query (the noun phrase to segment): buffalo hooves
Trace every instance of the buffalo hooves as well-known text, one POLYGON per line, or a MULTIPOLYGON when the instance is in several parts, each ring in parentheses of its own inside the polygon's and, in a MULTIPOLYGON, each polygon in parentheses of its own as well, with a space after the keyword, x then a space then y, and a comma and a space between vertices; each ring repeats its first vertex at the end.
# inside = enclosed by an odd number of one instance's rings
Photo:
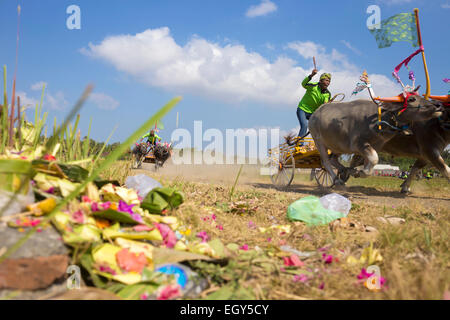
POLYGON ((402 194, 410 194, 411 193, 410 188, 402 188, 401 191, 402 194))
POLYGON ((363 171, 365 170, 362 170, 358 171, 358 173, 359 177, 364 178, 366 178, 368 176, 366 172, 363 171))
POLYGON ((339 175, 339 179, 343 180, 341 181, 347 182, 350 177, 350 172, 347 170, 339 172, 338 177, 339 175))

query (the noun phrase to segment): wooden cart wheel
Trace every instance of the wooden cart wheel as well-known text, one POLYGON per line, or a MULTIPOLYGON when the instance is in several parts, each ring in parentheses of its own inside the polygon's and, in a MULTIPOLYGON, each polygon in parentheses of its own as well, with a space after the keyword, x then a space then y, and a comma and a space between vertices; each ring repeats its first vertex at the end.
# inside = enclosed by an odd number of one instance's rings
POLYGON ((294 177, 295 169, 295 161, 291 153, 285 155, 281 155, 277 162, 278 163, 274 163, 277 167, 277 169, 271 177, 272 183, 276 186, 283 187, 287 187, 291 184, 294 177))
MULTIPOLYGON (((332 188, 334 186, 335 182, 332 178, 330 174, 323 168, 318 168, 316 169, 312 169, 316 171, 314 171, 314 176, 316 180, 316 181, 320 187, 328 188, 332 188)), ((337 174, 337 169, 333 168, 334 173, 337 174)))

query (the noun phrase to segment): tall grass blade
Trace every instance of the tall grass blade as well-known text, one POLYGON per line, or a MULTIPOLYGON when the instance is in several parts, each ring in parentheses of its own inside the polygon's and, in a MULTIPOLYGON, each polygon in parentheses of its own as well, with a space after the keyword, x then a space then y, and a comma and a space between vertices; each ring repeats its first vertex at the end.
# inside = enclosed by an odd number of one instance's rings
POLYGON ((237 183, 243 167, 243 164, 241 164, 239 171, 237 175, 234 183, 230 192, 230 196, 229 197, 231 202, 233 194, 237 183))

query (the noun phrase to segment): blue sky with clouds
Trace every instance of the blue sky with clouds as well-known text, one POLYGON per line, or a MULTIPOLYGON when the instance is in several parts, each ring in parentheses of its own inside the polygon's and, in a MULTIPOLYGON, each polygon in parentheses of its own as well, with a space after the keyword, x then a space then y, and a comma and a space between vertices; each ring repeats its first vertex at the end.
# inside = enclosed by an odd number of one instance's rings
MULTIPOLYGON (((40 0, 1 0, 0 5, 0 63, 8 67, 8 91, 11 95, 15 56, 17 5, 21 4, 19 56, 17 88, 23 102, 33 104, 40 99, 42 84, 47 83, 43 110, 50 112, 50 119, 62 120, 88 83, 95 84, 94 93, 81 111, 81 130, 85 135, 91 116, 93 120, 92 138, 104 141, 114 127, 119 126, 111 140, 122 141, 173 96, 183 95, 183 100, 163 121, 166 128, 160 134, 169 141, 171 132, 175 129, 176 111, 180 112, 180 126, 192 130, 194 120, 203 120, 203 128, 278 128, 288 131, 297 127, 296 106, 304 91, 299 84, 313 67, 312 56, 316 56, 319 72, 331 72, 333 77, 330 89, 333 94, 343 92, 349 97, 362 71, 366 69, 371 77, 377 95, 394 95, 402 91, 390 75, 394 67, 415 50, 408 42, 401 42, 380 50, 366 26, 367 6, 374 4, 381 8, 381 20, 402 12, 412 12, 415 7, 419 8, 422 33, 430 75, 432 94, 446 94, 450 87, 441 80, 450 77, 448 58, 450 47, 448 40, 450 0, 345 0, 341 1, 265 0, 177 0, 156 1, 142 0, 40 0), (66 26, 66 8, 73 3, 81 8, 81 30, 69 30, 66 26)), ((425 83, 422 63, 419 55, 410 64, 424 93, 425 83)), ((402 71, 402 79, 407 82, 407 73, 402 71)))

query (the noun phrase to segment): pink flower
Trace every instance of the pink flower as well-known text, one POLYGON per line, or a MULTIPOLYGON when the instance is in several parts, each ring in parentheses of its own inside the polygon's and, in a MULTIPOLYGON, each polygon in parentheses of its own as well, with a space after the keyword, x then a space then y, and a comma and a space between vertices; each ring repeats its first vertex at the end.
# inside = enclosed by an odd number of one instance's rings
POLYGON ((326 255, 325 252, 322 256, 323 261, 324 259, 325 264, 331 264, 333 261, 333 256, 331 255, 326 255))
POLYGON ((248 227, 251 228, 256 228, 256 225, 251 221, 248 222, 248 227))
POLYGON ((106 210, 110 208, 111 204, 111 202, 107 201, 109 202, 105 202, 99 205, 104 209, 102 210, 106 210))
MULTIPOLYGON (((363 267, 360 273, 357 277, 360 281, 361 282, 366 282, 363 280, 365 280, 371 277, 374 273, 368 273, 366 269, 364 268, 363 267)), ((385 278, 384 278, 380 276, 380 284, 382 287, 385 283, 386 282, 385 278)))
POLYGON ((128 214, 133 214, 132 207, 133 209, 134 204, 129 205, 125 202, 121 200, 119 202, 118 211, 123 212, 130 213, 128 214))
POLYGON ((93 202, 91 205, 91 211, 94 212, 100 211, 99 207, 97 202, 93 202))
POLYGON ((30 223, 32 227, 34 227, 40 224, 41 220, 39 219, 35 219, 37 220, 32 220, 30 223))
POLYGON ((176 235, 170 227, 166 225, 161 223, 162 224, 155 223, 155 225, 158 229, 160 231, 162 238, 163 236, 163 241, 164 245, 168 248, 173 248, 175 245, 177 241, 176 235))
POLYGON ((55 189, 53 186, 51 187, 47 190, 45 192, 50 194, 54 194, 55 193, 55 189))
POLYGON ((326 252, 329 248, 330 247, 321 247, 323 248, 319 248, 318 251, 322 252, 326 252))
POLYGON ((149 294, 145 293, 143 294, 141 294, 140 299, 141 300, 148 300, 149 296, 149 294))
POLYGON ((268 237, 267 240, 269 242, 273 241, 272 240, 272 238, 268 237))
POLYGON ((287 271, 286 270, 285 268, 281 267, 280 266, 280 271, 283 272, 287 271))
POLYGON ((132 213, 130 214, 132 218, 132 219, 138 222, 143 223, 143 220, 141 215, 137 213, 132 213))
POLYGON ((79 210, 73 213, 72 214, 72 218, 75 222, 79 224, 83 224, 84 222, 84 216, 81 210, 79 210))
POLYGON ((211 215, 211 219, 215 221, 216 220, 216 216, 217 215, 213 214, 211 215))
POLYGON ((318 288, 321 290, 323 290, 325 285, 325 284, 323 281, 319 286, 318 288))
POLYGON ((303 282, 303 283, 309 280, 307 276, 305 274, 302 274, 298 275, 294 275, 294 277, 293 281, 296 282, 303 282))
POLYGON ((144 231, 150 231, 154 229, 152 228, 151 228, 146 225, 137 225, 133 227, 134 230, 139 232, 144 231))
POLYGON ((102 272, 111 273, 109 274, 116 275, 116 271, 115 271, 111 268, 108 266, 101 265, 100 267, 99 265, 99 270, 102 272))
POLYGON ((361 272, 360 273, 357 277, 357 278, 361 280, 362 279, 366 279, 373 275, 373 273, 368 273, 365 268, 362 268, 361 272))
POLYGON ((88 202, 89 203, 93 201, 89 198, 90 197, 85 196, 82 196, 81 198, 82 202, 88 202))
POLYGON ((206 232, 204 231, 200 231, 202 232, 197 233, 196 237, 201 238, 202 240, 202 242, 206 242, 210 239, 209 238, 206 232))
POLYGON ((238 249, 242 250, 247 251, 249 250, 249 246, 246 244, 245 244, 238 249))
POLYGON ((216 228, 217 228, 222 231, 223 231, 223 226, 221 225, 217 225, 216 228))
POLYGON ((158 300, 165 300, 174 299, 180 297, 181 297, 181 289, 179 285, 177 284, 175 285, 169 285, 163 288, 159 293, 157 297, 158 300))
POLYGON ((293 254, 289 257, 283 257, 285 267, 286 266, 293 266, 300 267, 304 266, 304 263, 299 259, 297 255, 293 254))
POLYGON ((37 231, 38 232, 42 232, 42 228, 37 228, 36 232, 37 231))

